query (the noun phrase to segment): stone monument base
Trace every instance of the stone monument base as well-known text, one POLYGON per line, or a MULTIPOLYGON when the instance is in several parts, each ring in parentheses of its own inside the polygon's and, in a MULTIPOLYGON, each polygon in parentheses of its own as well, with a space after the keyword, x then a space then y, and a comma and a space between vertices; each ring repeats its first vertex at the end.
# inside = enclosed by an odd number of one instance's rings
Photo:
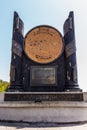
POLYGON ((82 92, 6 92, 4 95, 4 101, 31 101, 35 102, 50 101, 83 101, 84 100, 84 96, 82 92))
MULTIPOLYGON (((87 121, 87 93, 83 93, 81 92, 79 93, 83 95, 83 101, 54 101, 43 101, 39 102, 29 101, 4 101, 5 95, 9 93, 0 93, 0 120, 13 121, 33 122, 49 122, 64 123, 68 123, 83 122, 87 121)), ((69 92, 68 93, 69 95, 69 92)))

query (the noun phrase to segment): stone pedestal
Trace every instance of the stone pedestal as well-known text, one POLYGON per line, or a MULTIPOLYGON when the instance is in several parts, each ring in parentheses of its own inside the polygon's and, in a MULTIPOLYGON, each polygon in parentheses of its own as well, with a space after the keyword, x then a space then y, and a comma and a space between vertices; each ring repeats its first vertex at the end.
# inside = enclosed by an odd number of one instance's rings
MULTIPOLYGON (((0 96, 1 97, 0 104, 0 120, 15 121, 33 122, 51 122, 64 123, 81 122, 87 121, 87 93, 81 93, 83 92, 79 93, 82 94, 83 100, 79 101, 58 101, 43 101, 39 102, 31 101, 4 101, 4 98, 6 93, 1 93, 0 96)), ((20 96, 20 93, 19 94, 20 96)), ((62 94, 61 95, 62 97, 62 94)))

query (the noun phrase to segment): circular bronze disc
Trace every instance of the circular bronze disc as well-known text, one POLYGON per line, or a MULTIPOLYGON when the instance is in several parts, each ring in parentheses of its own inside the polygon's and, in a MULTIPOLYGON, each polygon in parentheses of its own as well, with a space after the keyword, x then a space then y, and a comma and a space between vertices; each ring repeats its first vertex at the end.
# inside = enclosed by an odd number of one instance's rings
POLYGON ((58 58, 61 54, 63 50, 63 42, 61 34, 54 28, 49 26, 39 26, 35 28, 28 32, 26 36, 25 37, 25 41, 24 50, 27 56, 34 61, 40 63, 48 63, 53 61, 58 58))

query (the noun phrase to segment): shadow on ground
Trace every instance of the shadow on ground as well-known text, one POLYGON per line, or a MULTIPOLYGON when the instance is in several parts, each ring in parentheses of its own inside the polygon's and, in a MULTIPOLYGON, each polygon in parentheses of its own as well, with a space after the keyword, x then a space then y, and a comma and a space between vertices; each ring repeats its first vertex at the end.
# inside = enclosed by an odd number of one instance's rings
POLYGON ((48 128, 52 127, 50 128, 55 127, 67 127, 78 126, 79 125, 80 126, 86 124, 87 122, 83 122, 82 124, 82 122, 72 123, 57 123, 49 122, 51 123, 43 122, 25 122, 19 121, 21 122, 13 121, 0 121, 0 126, 12 127, 16 127, 18 129, 28 127, 34 128, 38 128, 43 127, 43 128, 47 127, 45 128, 50 127, 48 128))

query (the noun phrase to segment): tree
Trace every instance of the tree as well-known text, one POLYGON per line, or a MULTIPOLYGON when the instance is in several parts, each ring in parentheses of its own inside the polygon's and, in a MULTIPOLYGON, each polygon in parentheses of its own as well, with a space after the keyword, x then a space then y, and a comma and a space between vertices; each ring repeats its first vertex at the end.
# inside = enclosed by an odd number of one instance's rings
POLYGON ((0 92, 5 92, 6 91, 10 84, 10 83, 6 81, 0 80, 0 92))

